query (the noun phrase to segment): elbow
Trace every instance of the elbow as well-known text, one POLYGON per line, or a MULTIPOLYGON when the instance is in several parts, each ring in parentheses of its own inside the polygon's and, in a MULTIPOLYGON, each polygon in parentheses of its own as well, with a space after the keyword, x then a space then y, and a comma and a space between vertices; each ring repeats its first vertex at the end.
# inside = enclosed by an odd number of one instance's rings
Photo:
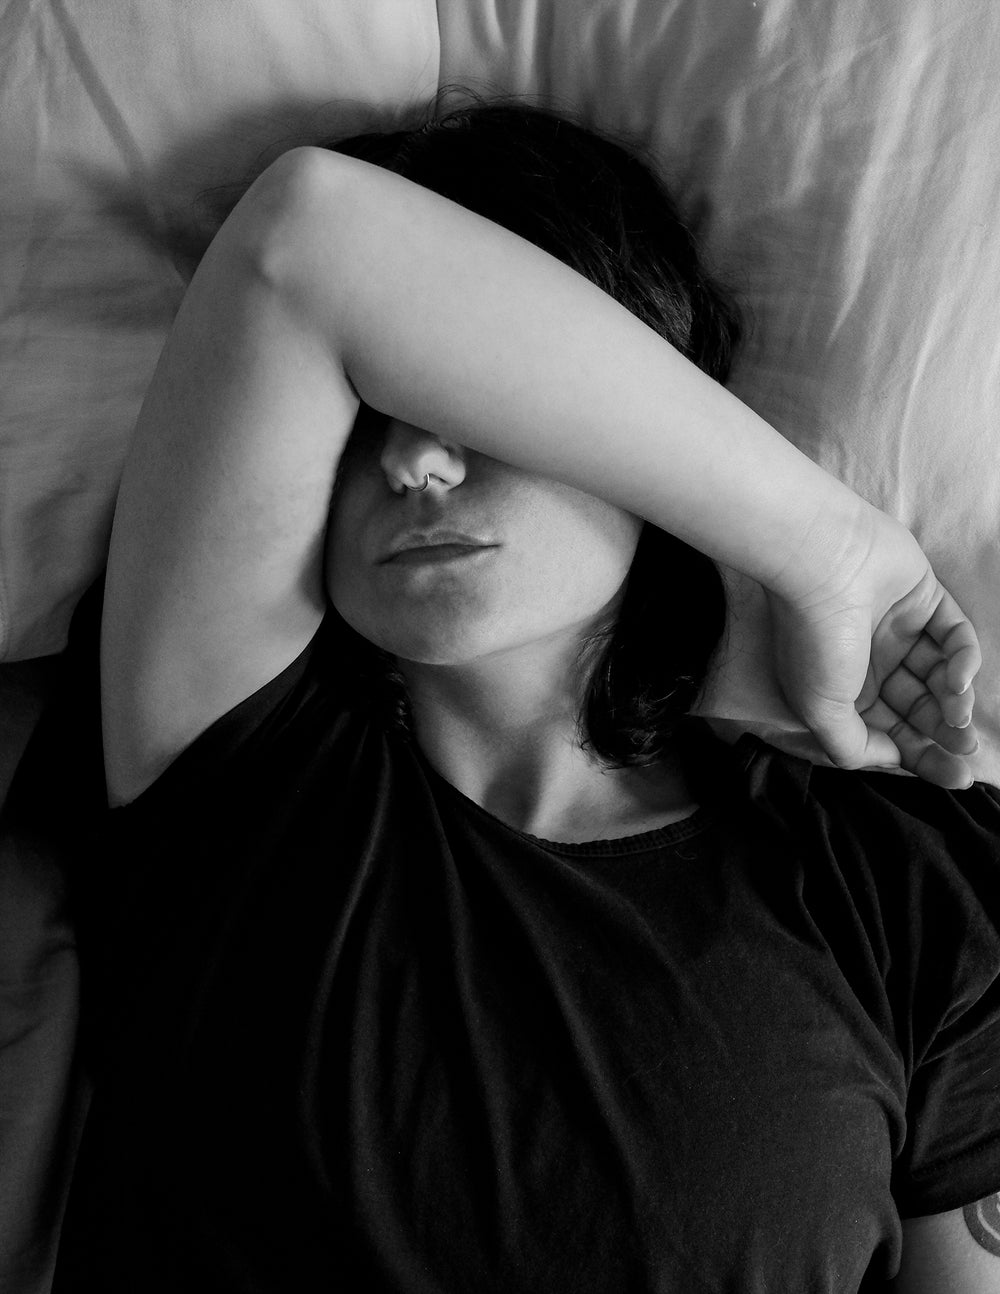
POLYGON ((261 277, 273 286, 285 286, 298 280, 307 282, 316 269, 315 258, 321 252, 329 270, 334 270, 333 256, 342 238, 342 215, 352 186, 352 167, 340 165, 354 161, 314 146, 301 146, 285 152, 254 181, 229 218, 230 235, 261 277))

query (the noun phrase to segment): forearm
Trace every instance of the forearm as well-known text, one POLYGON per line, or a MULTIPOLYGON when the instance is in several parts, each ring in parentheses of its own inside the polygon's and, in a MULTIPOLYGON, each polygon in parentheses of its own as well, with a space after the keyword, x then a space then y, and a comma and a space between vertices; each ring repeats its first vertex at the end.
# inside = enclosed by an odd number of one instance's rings
POLYGON ((853 492, 830 476, 622 306, 557 260, 496 225, 376 167, 316 150, 299 150, 293 198, 282 208, 265 251, 278 288, 293 295, 339 355, 353 387, 368 404, 473 449, 596 495, 647 519, 778 592, 795 589, 803 564, 835 560, 843 520, 864 506, 853 492))

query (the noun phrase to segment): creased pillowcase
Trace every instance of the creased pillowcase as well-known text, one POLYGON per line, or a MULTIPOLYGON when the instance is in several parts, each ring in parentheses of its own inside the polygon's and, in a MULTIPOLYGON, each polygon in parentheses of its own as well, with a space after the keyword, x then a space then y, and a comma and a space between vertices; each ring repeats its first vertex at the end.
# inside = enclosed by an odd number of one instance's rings
MULTIPOLYGON (((1000 10, 989 0, 913 0, 905 6, 766 0, 714 0, 711 5, 665 0, 554 0, 441 0, 441 79, 524 93, 580 112, 596 128, 626 133, 651 149, 666 182, 703 238, 709 262, 746 305, 754 324, 731 381, 731 389, 808 455, 914 531, 940 578, 977 626, 985 662, 975 688, 982 750, 971 762, 977 778, 1000 786, 1000 472, 996 437, 1000 418, 1000 348, 996 343, 996 306, 1000 267, 1000 103, 995 86, 1000 57, 1000 10)), ((730 645, 700 712, 731 740, 747 729, 790 753, 825 763, 816 743, 784 704, 774 676, 765 603, 758 585, 729 571, 730 645)))
POLYGON ((21 660, 61 651, 76 602, 104 564, 118 478, 138 409, 185 286, 169 247, 202 190, 252 172, 261 153, 323 136, 369 128, 430 99, 438 83, 437 15, 433 1, 368 0, 330 6, 317 0, 162 5, 151 0, 54 0, 48 5, 6 5, 0 13, 0 303, 0 660, 21 660))

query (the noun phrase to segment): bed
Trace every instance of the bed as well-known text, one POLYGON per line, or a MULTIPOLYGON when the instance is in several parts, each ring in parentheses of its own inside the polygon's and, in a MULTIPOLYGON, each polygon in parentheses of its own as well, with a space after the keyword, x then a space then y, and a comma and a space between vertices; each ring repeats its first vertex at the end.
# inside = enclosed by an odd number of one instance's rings
MULTIPOLYGON (((185 285, 186 262, 176 250, 206 188, 236 180, 293 143, 405 121, 446 84, 530 95, 646 144, 703 238, 711 265, 736 290, 753 324, 731 387, 808 455, 909 526, 979 631, 985 660, 976 691, 982 748, 972 762, 977 778, 1000 786, 1000 345, 995 319, 1000 281, 1000 97, 1000 10, 992 0, 919 0, 876 6, 853 0, 454 0, 178 0, 6 0, 0 7, 0 713, 0 798, 56 681, 73 607, 103 566, 118 476, 143 392, 185 285)), ((5 1294, 48 1290, 59 1214, 85 1094, 74 1063, 75 957, 59 873, 29 839, 0 831, 0 1281, 5 1294)), ((783 704, 771 670, 763 594, 750 581, 726 571, 731 609, 727 640, 700 711, 732 740, 748 729, 797 755, 820 761, 814 742, 783 704)))

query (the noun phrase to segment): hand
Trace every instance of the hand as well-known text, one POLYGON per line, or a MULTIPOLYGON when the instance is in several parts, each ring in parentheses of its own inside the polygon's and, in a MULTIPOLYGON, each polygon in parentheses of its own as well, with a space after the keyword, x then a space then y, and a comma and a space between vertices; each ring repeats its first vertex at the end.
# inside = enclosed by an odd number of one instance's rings
POLYGON ((821 578, 801 578, 793 593, 767 591, 774 629, 778 681, 789 706, 813 732, 830 760, 839 768, 900 767, 944 788, 959 789, 972 784, 968 758, 979 746, 971 719, 976 698, 971 684, 983 661, 975 629, 949 593, 941 586, 916 539, 902 524, 864 503, 841 555, 821 578))

